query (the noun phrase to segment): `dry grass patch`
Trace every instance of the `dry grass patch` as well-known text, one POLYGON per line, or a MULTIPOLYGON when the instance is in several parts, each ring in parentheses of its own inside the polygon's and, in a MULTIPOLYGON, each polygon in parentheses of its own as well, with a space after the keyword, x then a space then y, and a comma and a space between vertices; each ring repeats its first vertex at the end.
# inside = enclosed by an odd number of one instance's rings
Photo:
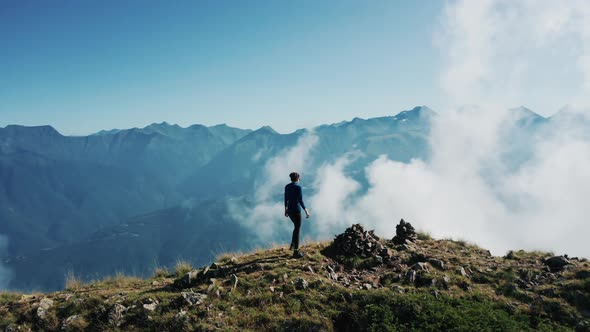
POLYGON ((179 260, 176 264, 174 270, 175 276, 180 277, 191 271, 193 269, 192 265, 188 262, 179 260))

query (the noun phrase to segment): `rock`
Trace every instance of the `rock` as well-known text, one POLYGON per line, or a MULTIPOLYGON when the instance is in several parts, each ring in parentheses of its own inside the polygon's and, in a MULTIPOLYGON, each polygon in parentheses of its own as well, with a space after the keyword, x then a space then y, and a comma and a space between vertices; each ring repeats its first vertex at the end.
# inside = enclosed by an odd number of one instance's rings
POLYGON ((36 312, 37 318, 38 318, 43 321, 47 318, 49 309, 53 306, 53 300, 52 300, 48 298, 42 298, 40 302, 36 312))
POLYGON ((469 276, 465 270, 464 267, 460 266, 456 268, 456 270, 457 274, 458 274, 464 277, 469 277, 469 276))
POLYGON ((428 271, 428 267, 426 263, 420 262, 413 264, 411 268, 411 269, 417 271, 428 271))
POLYGON ((181 295, 185 302, 189 304, 190 305, 197 305, 202 304, 207 297, 207 295, 191 291, 189 292, 181 292, 181 295))
POLYGON ((124 306, 120 304, 114 304, 111 308, 108 313, 108 320, 109 324, 110 324, 117 327, 121 326, 124 322, 124 314, 127 310, 128 309, 124 306))
POLYGON ((379 237, 375 235, 373 230, 366 231, 362 225, 358 224, 355 224, 345 230, 345 232, 337 236, 336 237, 333 244, 335 249, 336 249, 337 255, 342 255, 350 257, 354 256, 358 256, 366 258, 377 256, 386 249, 383 245, 379 243, 379 237))
POLYGON ((590 322, 582 320, 583 321, 579 321, 576 325, 576 332, 582 332, 590 331, 590 322))
POLYGON ((436 285, 436 279, 426 274, 422 271, 418 273, 417 272, 415 283, 417 287, 431 287, 436 285))
POLYGON ((440 270, 444 270, 444 263, 442 260, 431 258, 429 258, 428 261, 432 266, 440 270))
POLYGON ((396 227, 396 234, 392 240, 394 244, 398 245, 402 245, 410 243, 416 241, 417 235, 413 226, 409 222, 405 222, 402 218, 400 222, 396 227))
MULTIPOLYGON (((180 278, 175 280, 174 283, 174 287, 181 289, 189 288, 193 286, 200 280, 200 275, 204 275, 201 271, 195 270, 191 270, 193 271, 190 271, 180 278)), ((206 269, 208 272, 208 267, 206 269)))
POLYGON ((570 264, 569 260, 564 256, 555 256, 547 258, 543 262, 544 264, 550 268, 553 272, 562 270, 566 265, 570 264))
POLYGON ((575 277, 578 279, 586 279, 590 278, 590 270, 581 270, 577 272, 576 271, 575 277))
POLYGON ((294 283, 296 288, 300 290, 306 290, 309 286, 309 284, 305 279, 301 278, 297 278, 294 283))
POLYGON ((460 281, 458 284, 459 287, 465 291, 471 291, 472 289, 471 285, 468 282, 464 281, 460 281))
POLYGON ((81 315, 74 315, 70 316, 62 322, 60 331, 67 331, 71 330, 74 331, 87 326, 87 324, 84 319, 81 315))
POLYGON ((365 283, 364 285, 363 283, 363 287, 365 290, 369 290, 372 289, 372 285, 367 283, 365 283))
POLYGON ((511 249, 504 257, 506 259, 510 259, 512 260, 516 258, 514 253, 511 249))
POLYGON ((232 291, 236 289, 239 279, 238 278, 235 274, 232 274, 231 277, 231 281, 233 285, 232 287, 232 291))
POLYGON ((405 293, 405 289, 402 287, 398 285, 392 287, 392 291, 394 291, 401 294, 404 293, 405 293))
POLYGON ((443 287, 447 290, 450 285, 451 280, 449 276, 445 275, 444 275, 442 279, 443 281, 443 287))
POLYGON ((150 298, 151 299, 148 299, 147 303, 145 303, 143 304, 143 308, 149 311, 155 311, 159 303, 157 300, 154 300, 150 298))
POLYGON ((406 273, 405 278, 405 279, 408 283, 412 283, 413 284, 416 280, 416 271, 412 269, 411 269, 406 273))

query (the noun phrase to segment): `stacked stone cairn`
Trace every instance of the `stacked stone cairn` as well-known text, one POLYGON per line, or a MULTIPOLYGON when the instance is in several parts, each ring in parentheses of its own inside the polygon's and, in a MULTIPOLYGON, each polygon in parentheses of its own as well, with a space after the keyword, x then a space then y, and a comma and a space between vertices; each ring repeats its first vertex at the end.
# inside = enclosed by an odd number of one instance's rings
POLYGON ((416 241, 417 235, 413 226, 408 222, 404 221, 402 218, 400 222, 396 227, 396 234, 391 241, 396 245, 407 245, 412 243, 416 241))
POLYGON ((345 232, 337 236, 334 241, 334 246, 338 254, 350 257, 353 256, 358 256, 366 258, 379 256, 383 258, 387 258, 391 256, 390 251, 383 245, 379 241, 379 236, 375 235, 373 230, 366 231, 361 224, 355 224, 345 230, 345 232))

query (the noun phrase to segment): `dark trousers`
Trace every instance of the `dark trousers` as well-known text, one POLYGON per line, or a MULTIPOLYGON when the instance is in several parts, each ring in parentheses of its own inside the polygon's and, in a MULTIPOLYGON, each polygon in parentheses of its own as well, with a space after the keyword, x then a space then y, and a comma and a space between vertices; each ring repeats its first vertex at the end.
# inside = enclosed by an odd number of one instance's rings
POLYGON ((302 219, 301 214, 300 212, 289 212, 289 217, 293 223, 294 224, 294 228, 292 236, 291 248, 295 250, 298 250, 299 246, 299 242, 301 223, 302 219))

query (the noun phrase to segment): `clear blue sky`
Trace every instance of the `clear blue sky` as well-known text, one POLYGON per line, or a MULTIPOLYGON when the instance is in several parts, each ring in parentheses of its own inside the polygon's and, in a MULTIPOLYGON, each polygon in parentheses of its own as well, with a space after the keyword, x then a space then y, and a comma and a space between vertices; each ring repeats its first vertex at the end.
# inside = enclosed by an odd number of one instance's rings
POLYGON ((437 82, 439 57, 433 43, 433 33, 444 2, 440 1, 85 1, 45 1, 1 0, 0 5, 0 126, 11 124, 36 125, 51 124, 64 134, 88 134, 103 129, 136 127, 163 121, 185 126, 196 123, 211 125, 222 123, 238 127, 254 129, 268 124, 280 132, 360 117, 390 115, 417 105, 426 104, 436 109, 441 98, 437 82))

